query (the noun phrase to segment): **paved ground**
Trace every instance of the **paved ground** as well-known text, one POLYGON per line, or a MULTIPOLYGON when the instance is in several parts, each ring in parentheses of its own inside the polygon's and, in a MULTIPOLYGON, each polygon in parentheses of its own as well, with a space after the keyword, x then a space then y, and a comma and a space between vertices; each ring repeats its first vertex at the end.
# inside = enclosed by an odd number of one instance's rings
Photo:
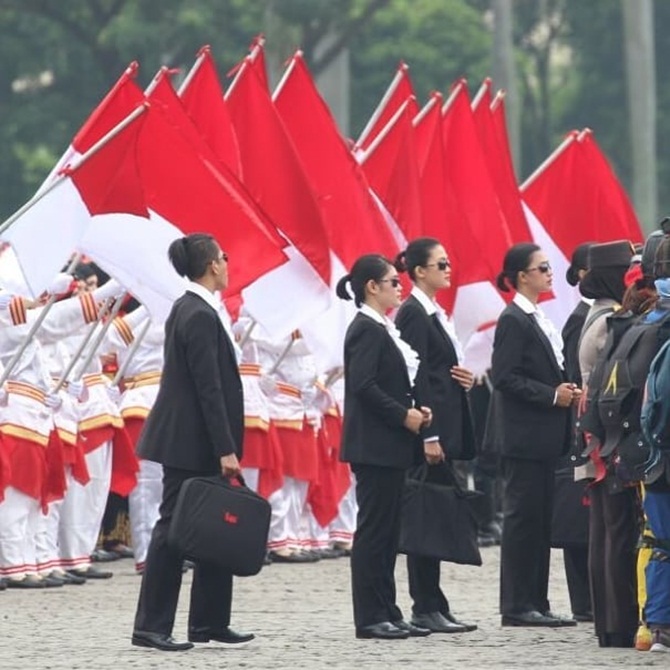
MULTIPOLYGON (((540 669, 638 667, 670 667, 668 656, 625 650, 598 650, 589 624, 581 624, 575 629, 543 630, 501 628, 496 611, 498 580, 498 549, 484 549, 484 566, 479 568, 445 565, 442 578, 456 615, 479 624, 478 632, 390 642, 355 640, 351 620, 348 559, 301 565, 276 565, 263 570, 259 577, 236 580, 234 623, 239 630, 253 630, 258 638, 245 649, 219 649, 204 645, 186 653, 170 654, 130 647, 129 640, 139 583, 129 559, 111 564, 116 576, 109 581, 42 591, 7 591, 0 593, 0 668, 40 670, 117 670, 241 668, 255 669, 336 669, 454 668, 485 669, 534 667, 540 669)), ((553 556, 551 593, 553 609, 565 613, 569 611, 560 555, 553 556)), ((403 558, 397 567, 400 604, 410 612, 403 558)), ((186 599, 182 599, 175 631, 176 638, 185 639, 186 599)))

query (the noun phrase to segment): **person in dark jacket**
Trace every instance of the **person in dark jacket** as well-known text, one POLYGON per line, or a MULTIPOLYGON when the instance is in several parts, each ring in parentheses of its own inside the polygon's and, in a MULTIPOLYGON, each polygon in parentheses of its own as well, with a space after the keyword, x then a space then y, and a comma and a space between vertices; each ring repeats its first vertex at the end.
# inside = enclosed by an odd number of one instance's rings
MULTIPOLYGON (((401 305, 395 320, 402 337, 418 354, 420 362, 416 380, 415 396, 418 404, 430 407, 433 413, 433 422, 421 431, 426 459, 430 463, 427 481, 450 485, 456 479, 452 461, 472 459, 475 453, 475 440, 467 393, 473 387, 474 375, 462 365, 462 350, 454 328, 443 309, 435 300, 437 292, 450 286, 451 266, 446 250, 438 240, 433 238, 420 238, 412 241, 396 260, 397 269, 408 273, 414 285, 410 295, 401 305)), ((410 595, 414 601, 412 623, 438 633, 465 632, 475 630, 477 626, 457 621, 451 613, 449 603, 440 587, 440 560, 414 555, 408 555, 407 562, 410 595)))
POLYGON ((405 622, 396 602, 394 570, 399 541, 401 500, 406 470, 420 458, 419 431, 431 420, 430 409, 414 407, 413 387, 419 363, 416 354, 401 338, 393 323, 385 316, 387 311, 400 305, 401 282, 391 262, 379 255, 364 255, 355 262, 350 273, 341 278, 337 286, 337 296, 345 300, 353 299, 360 310, 347 329, 344 346, 345 393, 341 459, 350 463, 356 478, 356 497, 359 509, 351 556, 352 588, 355 626, 357 638, 394 639, 428 635, 430 631, 405 622))
POLYGON ((133 645, 169 651, 179 651, 191 648, 194 642, 236 643, 251 640, 254 635, 237 633, 229 628, 232 593, 232 575, 213 565, 196 564, 193 574, 188 625, 188 644, 173 641, 172 632, 182 576, 182 556, 168 542, 168 532, 180 489, 185 480, 197 476, 239 476, 242 451, 243 423, 243 395, 234 348, 221 316, 221 304, 217 294, 228 285, 227 257, 211 235, 193 234, 174 241, 169 248, 170 259, 177 272, 189 279, 185 294, 175 302, 165 325, 165 361, 158 395, 139 440, 138 453, 140 457, 163 464, 163 490, 159 519, 153 532, 145 565, 132 638, 133 645))
MULTIPOLYGON (((575 620, 584 622, 593 620, 588 573, 588 523, 589 511, 584 502, 587 498, 586 482, 582 476, 575 482, 575 469, 584 465, 585 459, 581 456, 586 446, 582 435, 577 426, 577 408, 573 406, 571 414, 571 428, 568 453, 559 460, 556 472, 556 483, 552 538, 552 546, 563 549, 564 565, 572 612, 575 620)), ((567 319, 561 334, 564 344, 565 370, 567 377, 581 388, 582 380, 579 366, 578 347, 581 333, 592 301, 582 297, 567 319)), ((566 273, 566 282, 575 288, 588 270, 588 254, 592 243, 585 243, 576 247, 571 258, 571 263, 566 273)))
POLYGON ((580 389, 565 376, 561 336, 537 305, 540 295, 551 290, 553 274, 547 256, 536 244, 522 243, 508 249, 497 283, 501 291, 515 290, 514 300, 502 311, 497 323, 493 348, 491 378, 495 390, 489 420, 496 422, 486 430, 497 433, 501 459, 501 470, 504 483, 500 604, 503 626, 551 626, 575 625, 576 621, 556 616, 551 612, 548 599, 552 505, 556 460, 567 450, 570 421, 570 408, 580 397, 580 389))

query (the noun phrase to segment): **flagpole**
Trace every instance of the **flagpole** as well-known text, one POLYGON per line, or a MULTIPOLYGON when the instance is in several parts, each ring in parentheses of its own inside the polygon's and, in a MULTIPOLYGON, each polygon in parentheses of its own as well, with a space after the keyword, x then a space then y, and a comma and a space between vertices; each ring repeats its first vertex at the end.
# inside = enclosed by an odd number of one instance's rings
POLYGON ((361 152, 358 157, 359 164, 363 165, 368 158, 377 148, 389 133, 407 108, 413 96, 410 96, 401 106, 372 142, 367 149, 361 152))
POLYGON ((398 87, 404 75, 410 68, 402 61, 392 81, 374 112, 368 121, 355 144, 356 148, 362 145, 381 116, 386 106, 398 87))
POLYGON ((243 334, 239 342, 239 347, 242 349, 249 339, 254 329, 258 323, 255 319, 252 319, 250 324, 243 334))
MULTIPOLYGON (((56 301, 56 295, 52 294, 29 330, 24 341, 19 348, 8 362, 0 378, 0 387, 7 381, 13 369, 25 351, 56 301)), ((76 253, 73 257, 65 272, 69 274, 73 271, 78 264, 81 258, 81 254, 76 253)))
POLYGON ((587 127, 580 131, 578 136, 577 139, 578 142, 583 142, 586 137, 592 135, 593 133, 592 129, 591 129, 587 127))
POLYGON ((503 88, 496 93, 496 95, 490 104, 490 109, 492 112, 496 110, 504 100, 506 96, 506 92, 503 88))
POLYGON ((519 190, 522 192, 528 188, 578 137, 579 136, 579 132, 573 129, 563 141, 524 182, 520 185, 519 190))
POLYGON ((441 104, 442 99, 442 95, 438 92, 434 92, 428 101, 420 111, 416 115, 412 121, 412 125, 416 128, 421 122, 430 112, 434 108, 436 104, 441 104))
MULTIPOLYGON (((110 312, 107 320, 98 334, 91 347, 86 357, 82 363, 75 377, 75 382, 83 376, 85 371, 93 359, 114 319, 116 317, 127 294, 125 295, 117 299, 110 312)), ((93 326, 92 332, 96 329, 93 326)))
POLYGON ((252 56, 246 56, 240 65, 235 74, 235 76, 227 89, 224 94, 224 100, 228 100, 229 97, 233 91, 244 71, 248 67, 249 59, 253 61, 252 56))
POLYGON ((34 196, 0 225, 0 235, 6 231, 11 225, 49 193, 58 186, 89 159, 103 147, 146 111, 148 103, 144 102, 132 112, 99 140, 83 154, 80 157, 75 164, 69 167, 65 166, 59 175, 48 185, 42 190, 34 196))
POLYGON ((199 70, 205 59, 208 53, 210 53, 210 48, 208 44, 207 46, 202 47, 198 54, 195 62, 177 90, 177 95, 181 97, 199 70))
POLYGON ((272 366, 268 373, 269 374, 273 374, 277 371, 281 364, 288 354, 293 345, 295 340, 292 337, 285 348, 281 353, 278 358, 272 366))
POLYGON ((92 325, 80 344, 76 352, 72 357, 66 369, 57 383, 54 389, 51 390, 51 393, 57 393, 63 386, 76 364, 79 358, 92 337, 96 327, 108 311, 114 298, 108 298, 102 305, 98 311, 95 323, 92 325))
POLYGON ((483 81, 479 89, 476 94, 471 103, 471 110, 475 111, 486 93, 491 87, 492 82, 490 77, 486 77, 483 81))
POLYGON ((146 335, 150 327, 152 322, 150 318, 148 318, 142 329, 135 338, 131 346, 123 363, 118 370, 112 382, 112 386, 115 386, 119 384, 128 368, 130 362, 139 348, 139 346, 146 335))
POLYGON ((445 115, 453 104, 459 94, 461 90, 467 83, 465 79, 460 79, 455 85, 452 90, 449 96, 445 102, 442 108, 442 112, 443 116, 445 115))
POLYGON ((275 89, 272 95, 272 101, 275 102, 277 98, 295 67, 296 63, 296 59, 302 57, 302 51, 298 50, 291 59, 275 89))

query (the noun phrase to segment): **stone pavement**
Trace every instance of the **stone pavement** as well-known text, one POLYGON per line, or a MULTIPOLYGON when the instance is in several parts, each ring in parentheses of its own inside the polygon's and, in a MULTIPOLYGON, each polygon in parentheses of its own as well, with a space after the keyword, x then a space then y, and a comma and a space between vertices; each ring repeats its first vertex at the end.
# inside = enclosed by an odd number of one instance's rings
MULTIPOLYGON (((670 667, 668 655, 643 653, 632 650, 598 650, 590 623, 569 629, 543 630, 500 628, 497 607, 499 556, 498 548, 483 549, 484 567, 478 568, 443 564, 443 583, 456 615, 479 624, 477 633, 438 636, 400 641, 355 640, 351 618, 348 559, 322 561, 316 564, 277 565, 264 569, 258 577, 236 580, 233 627, 256 632, 258 638, 245 649, 223 649, 205 645, 187 652, 173 654, 135 648, 129 642, 140 578, 134 574, 132 561, 126 560, 110 564, 116 575, 111 580, 38 591, 15 590, 0 592, 0 668, 16 670, 180 670, 220 668, 316 670, 329 668, 351 670, 417 668, 445 669, 550 668, 554 670, 582 668, 647 667, 670 667)), ((569 610, 560 554, 553 553, 551 592, 553 610, 567 614, 569 610)), ((399 604, 410 614, 403 556, 397 564, 399 604)), ((184 641, 186 634, 187 589, 183 589, 174 637, 184 641)))

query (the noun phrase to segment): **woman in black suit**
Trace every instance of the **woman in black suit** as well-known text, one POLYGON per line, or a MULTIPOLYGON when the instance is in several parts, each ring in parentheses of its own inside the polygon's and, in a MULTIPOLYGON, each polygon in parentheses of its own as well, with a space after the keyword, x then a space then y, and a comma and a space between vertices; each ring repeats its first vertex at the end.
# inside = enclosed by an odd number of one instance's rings
POLYGON ((356 478, 356 496, 359 509, 351 556, 352 586, 356 636, 360 638, 396 639, 429 634, 428 630, 416 627, 404 621, 396 602, 394 570, 399 538, 400 508, 405 472, 420 456, 418 434, 431 417, 428 408, 415 409, 412 391, 418 365, 416 354, 400 337, 392 322, 384 314, 399 305, 401 288, 397 272, 390 261, 378 255, 366 255, 357 260, 350 273, 342 278, 337 285, 337 296, 345 300, 353 299, 360 310, 347 330, 344 347, 345 397, 341 460, 350 463, 356 478))
POLYGON ((240 474, 244 415, 242 389, 234 347, 220 316, 221 302, 216 293, 226 288, 228 275, 226 255, 211 235, 193 234, 174 241, 169 248, 170 259, 177 272, 189 279, 185 294, 175 302, 165 325, 165 361, 158 396, 146 422, 138 444, 138 453, 142 458, 160 463, 163 467, 163 493, 159 518, 153 531, 143 576, 132 639, 133 645, 169 651, 187 650, 193 646, 192 642, 210 642, 234 643, 251 640, 254 635, 237 633, 229 628, 233 576, 214 565, 196 564, 192 581, 188 628, 189 643, 177 643, 171 637, 181 582, 183 557, 168 543, 168 531, 181 486, 189 477, 214 475, 233 476, 240 474))
MULTIPOLYGON (((408 273, 414 285, 410 295, 400 308, 395 320, 402 337, 419 355, 420 363, 417 375, 415 395, 418 404, 430 407, 433 413, 433 422, 421 432, 426 460, 430 464, 427 480, 451 484, 455 479, 453 460, 473 459, 475 454, 474 433, 467 395, 474 382, 474 375, 461 365, 462 352, 454 330, 444 311, 435 300, 437 292, 450 286, 451 266, 446 250, 435 238, 420 238, 411 242, 396 262, 397 269, 408 273)), ((410 593, 414 602, 411 622, 434 632, 451 633, 475 630, 477 626, 457 621, 451 613, 449 604, 440 587, 440 560, 408 554, 407 561, 410 593)))
POLYGON ((501 453, 501 467, 504 485, 503 502, 504 523, 501 550, 501 610, 503 626, 555 626, 574 625, 576 621, 552 615, 548 599, 551 526, 553 507, 554 472, 557 459, 567 451, 569 441, 570 407, 580 397, 579 387, 566 379, 561 336, 538 307, 539 296, 551 290, 553 274, 546 255, 537 245, 525 243, 515 245, 505 255, 503 270, 496 281, 501 291, 516 291, 513 301, 503 311, 498 319, 493 346, 491 377, 495 391, 489 420, 495 424, 487 426, 487 432, 496 434, 501 453))

